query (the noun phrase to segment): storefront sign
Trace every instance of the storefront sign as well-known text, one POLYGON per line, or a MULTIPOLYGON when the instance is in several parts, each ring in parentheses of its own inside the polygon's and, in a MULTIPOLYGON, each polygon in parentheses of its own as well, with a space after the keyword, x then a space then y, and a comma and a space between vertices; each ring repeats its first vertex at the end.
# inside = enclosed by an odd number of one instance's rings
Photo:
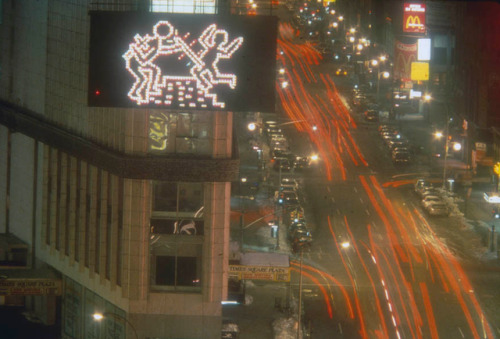
POLYGON ((279 282, 286 282, 290 281, 290 271, 289 267, 258 266, 229 265, 229 276, 234 277, 239 279, 262 280, 274 281, 279 282))
POLYGON ((60 280, 48 279, 0 279, 0 295, 62 295, 62 285, 60 280))

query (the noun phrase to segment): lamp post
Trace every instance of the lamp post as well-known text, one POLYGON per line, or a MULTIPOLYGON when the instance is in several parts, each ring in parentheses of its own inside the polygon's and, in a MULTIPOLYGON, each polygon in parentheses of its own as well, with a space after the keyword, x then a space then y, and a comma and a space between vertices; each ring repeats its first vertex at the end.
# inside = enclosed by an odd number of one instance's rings
POLYGON ((109 312, 105 312, 103 313, 95 313, 92 315, 95 321, 100 321, 105 318, 112 318, 124 321, 124 323, 129 325, 133 332, 136 339, 140 339, 135 328, 131 322, 126 318, 115 313, 109 312))
POLYGON ((372 66, 376 66, 377 68, 377 80, 376 97, 378 102, 379 100, 380 85, 380 81, 381 75, 384 79, 388 79, 390 77, 390 73, 386 71, 382 72, 381 74, 380 69, 381 64, 380 63, 385 61, 387 56, 383 55, 379 57, 379 60, 376 59, 372 60, 372 66))
POLYGON ((302 277, 302 273, 303 253, 303 249, 304 248, 300 247, 300 261, 299 282, 299 289, 298 314, 297 335, 297 339, 301 338, 300 332, 301 334, 301 322, 302 302, 302 281, 303 281, 302 277))
POLYGON ((442 189, 446 189, 447 164, 447 160, 449 152, 449 124, 450 120, 449 115, 447 110, 446 118, 445 135, 441 132, 437 132, 434 134, 437 139, 441 139, 444 135, 445 138, 444 151, 443 174, 443 176, 442 189))

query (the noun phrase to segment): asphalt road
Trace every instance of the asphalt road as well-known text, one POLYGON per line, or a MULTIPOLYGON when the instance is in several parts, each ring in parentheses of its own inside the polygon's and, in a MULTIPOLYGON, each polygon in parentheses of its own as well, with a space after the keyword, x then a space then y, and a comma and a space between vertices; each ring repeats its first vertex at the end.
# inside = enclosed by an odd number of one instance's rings
MULTIPOLYGON (((311 45, 295 38, 291 26, 281 25, 282 42, 279 47, 285 51, 284 59, 291 86, 280 90, 282 112, 277 118, 300 122, 287 125, 285 132, 291 143, 291 151, 303 156, 314 150, 320 155, 321 162, 309 172, 295 175, 301 184, 301 199, 306 210, 307 221, 315 239, 312 248, 304 253, 302 262, 304 315, 305 324, 316 338, 496 338, 498 329, 491 320, 498 316, 493 308, 482 309, 486 298, 497 290, 498 272, 483 271, 481 263, 474 262, 466 240, 449 231, 459 224, 459 217, 431 218, 422 211, 410 184, 397 187, 383 185, 397 177, 411 181, 419 176, 432 170, 427 158, 423 157, 407 167, 399 168, 393 165, 377 133, 376 124, 364 122, 360 115, 349 110, 343 95, 338 89, 348 85, 348 79, 331 77, 334 64, 322 62, 311 45), (490 281, 483 278, 489 275, 495 277, 490 281)), ((298 293, 298 268, 301 262, 296 254, 292 263, 294 289, 298 293)), ((409 134, 421 134, 421 125, 409 122, 399 126, 409 134)), ((248 243, 258 238, 249 233, 248 243)), ((276 180, 276 173, 272 173, 271 180, 276 180)))

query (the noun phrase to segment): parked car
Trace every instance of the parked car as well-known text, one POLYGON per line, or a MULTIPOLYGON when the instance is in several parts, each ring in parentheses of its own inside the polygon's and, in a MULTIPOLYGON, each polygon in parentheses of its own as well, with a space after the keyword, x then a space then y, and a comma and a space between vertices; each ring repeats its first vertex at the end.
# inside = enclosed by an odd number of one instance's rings
POLYGON ((437 191, 436 190, 433 186, 423 186, 425 187, 418 188, 416 191, 416 192, 421 199, 428 195, 438 195, 437 191))
POLYGON ((292 170, 292 166, 288 158, 283 157, 279 157, 274 159, 273 169, 279 171, 279 170, 283 172, 289 172, 292 170))
POLYGON ((425 196, 421 201, 422 206, 425 208, 430 204, 440 202, 444 202, 440 196, 434 195, 427 195, 429 196, 425 196))
POLYGON ((310 161, 308 157, 299 157, 298 155, 294 161, 294 169, 300 171, 306 170, 309 169, 310 161))
POLYGON ((397 165, 404 165, 409 164, 411 160, 410 153, 408 152, 397 152, 392 155, 392 157, 393 163, 397 165))
POLYGON ((379 120, 379 112, 376 110, 366 110, 364 114, 365 120, 375 122, 379 120))
POLYGON ((392 151, 396 149, 397 148, 405 148, 409 153, 409 142, 405 139, 399 139, 395 138, 397 139, 391 140, 388 143, 388 145, 391 150, 392 151))
POLYGON ((281 192, 278 192, 277 198, 277 202, 280 204, 287 206, 291 206, 298 205, 299 203, 298 196, 296 192, 292 191, 285 191, 281 192))
POLYGON ((423 178, 418 178, 420 179, 417 179, 414 185, 414 191, 418 194, 420 195, 420 193, 423 189, 427 188, 431 188, 434 186, 430 182, 423 178))
POLYGON ((449 216, 450 212, 447 205, 443 202, 437 202, 435 203, 430 203, 426 208, 427 213, 432 216, 449 216))
POLYGON ((291 224, 288 229, 288 236, 290 240, 292 240, 296 232, 300 230, 309 231, 307 227, 305 222, 295 222, 291 224))

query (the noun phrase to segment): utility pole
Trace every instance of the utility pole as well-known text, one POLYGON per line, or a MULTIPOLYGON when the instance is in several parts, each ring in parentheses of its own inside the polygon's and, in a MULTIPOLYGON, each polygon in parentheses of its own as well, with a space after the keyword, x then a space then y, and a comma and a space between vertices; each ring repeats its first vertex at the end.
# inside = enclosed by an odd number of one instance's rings
POLYGON ((300 250, 300 266, 299 287, 298 316, 297 337, 297 339, 301 339, 301 332, 302 328, 301 323, 302 301, 302 273, 303 253, 303 249, 301 245, 300 250))

